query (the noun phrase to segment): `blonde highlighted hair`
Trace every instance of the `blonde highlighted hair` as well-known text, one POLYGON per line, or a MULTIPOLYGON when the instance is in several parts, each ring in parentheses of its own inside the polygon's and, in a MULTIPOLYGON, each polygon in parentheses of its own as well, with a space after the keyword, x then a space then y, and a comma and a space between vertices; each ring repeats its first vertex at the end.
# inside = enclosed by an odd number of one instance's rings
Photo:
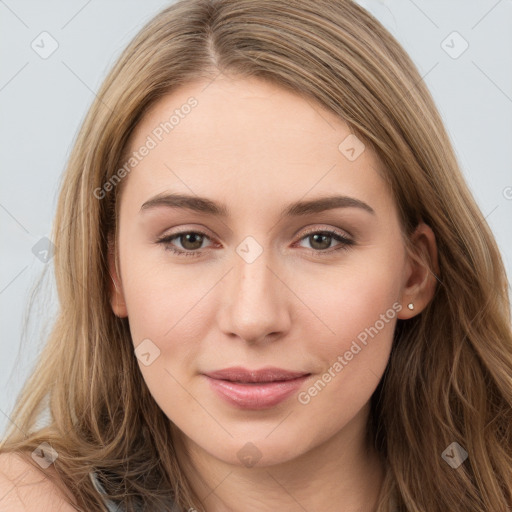
POLYGON ((438 111, 413 62, 392 35, 366 11, 350 0, 181 0, 162 11, 143 28, 125 50, 105 80, 79 132, 63 180, 54 227, 54 267, 60 306, 58 317, 36 369, 24 387, 12 416, 13 424, 0 445, 0 452, 29 452, 46 441, 60 454, 54 464, 63 482, 73 493, 79 506, 91 512, 106 509, 87 475, 95 470, 110 497, 124 502, 126 510, 165 510, 170 497, 184 510, 192 507, 204 512, 204 505, 194 493, 177 461, 169 422, 148 391, 137 365, 127 321, 114 316, 109 300, 111 283, 107 263, 108 239, 115 231, 120 187, 111 187, 100 200, 95 193, 119 171, 134 127, 154 103, 177 88, 197 80, 213 80, 220 73, 239 77, 258 77, 285 88, 338 115, 380 158, 398 209, 406 239, 421 219, 436 233, 439 267, 436 293, 424 312, 407 321, 398 320, 388 367, 372 398, 368 435, 388 466, 377 512, 391 512, 390 500, 394 494, 398 511, 433 512, 504 512, 512 508, 512 339, 507 278, 495 240, 463 178, 438 111), (469 458, 455 470, 440 455, 454 441, 468 452, 469 458), (46 426, 36 428, 36 420, 46 406, 51 414, 46 426))

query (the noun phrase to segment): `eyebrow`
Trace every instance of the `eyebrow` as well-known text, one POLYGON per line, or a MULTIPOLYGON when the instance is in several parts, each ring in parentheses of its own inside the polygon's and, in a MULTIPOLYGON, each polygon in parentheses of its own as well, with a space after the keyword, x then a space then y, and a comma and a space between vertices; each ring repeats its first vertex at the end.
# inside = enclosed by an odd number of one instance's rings
MULTIPOLYGON (((171 193, 164 193, 153 197, 144 203, 141 207, 141 211, 148 210, 159 207, 180 208, 224 218, 229 217, 229 211, 224 204, 217 203, 207 198, 202 197, 171 193)), ((327 196, 316 199, 305 201, 298 201, 290 204, 281 212, 281 216, 296 217, 317 213, 337 208, 359 208, 375 216, 375 211, 366 203, 356 198, 345 196, 327 196)))

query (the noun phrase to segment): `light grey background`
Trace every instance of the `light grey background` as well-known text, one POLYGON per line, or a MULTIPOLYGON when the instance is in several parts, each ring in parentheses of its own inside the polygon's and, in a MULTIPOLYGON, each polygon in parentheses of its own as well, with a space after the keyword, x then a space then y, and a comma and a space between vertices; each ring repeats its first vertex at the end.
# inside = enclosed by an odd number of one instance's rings
MULTIPOLYGON (((0 307, 2 335, 0 346, 0 429, 9 423, 8 417, 22 383, 29 375, 55 314, 56 304, 50 264, 42 261, 31 251, 35 244, 50 233, 60 179, 75 136, 98 87, 119 54, 145 22, 171 2, 162 0, 65 0, 40 2, 36 0, 0 0, 0 139, 1 143, 0 210, 0 307), (22 328, 32 287, 46 268, 46 284, 29 321, 23 346, 20 351, 22 328), (43 59, 31 45, 43 54, 51 49, 53 38, 59 46, 49 57, 43 59)), ((381 20, 402 44, 414 60, 431 91, 447 127, 463 171, 479 205, 494 232, 510 277, 512 273, 512 239, 510 225, 512 217, 512 0, 359 0, 361 4, 381 20), (467 42, 469 46, 459 57, 467 42)))

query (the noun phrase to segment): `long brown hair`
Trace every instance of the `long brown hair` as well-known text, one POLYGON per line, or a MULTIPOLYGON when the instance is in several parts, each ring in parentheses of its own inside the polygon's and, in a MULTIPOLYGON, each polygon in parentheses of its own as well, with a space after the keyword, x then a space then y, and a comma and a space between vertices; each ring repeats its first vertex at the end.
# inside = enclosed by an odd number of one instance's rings
POLYGON ((372 398, 368 432, 388 467, 377 512, 389 512, 392 494, 400 511, 437 512, 505 512, 512 504, 512 338, 506 273, 494 238, 465 183, 438 111, 412 60, 378 20, 350 0, 184 0, 170 6, 151 20, 127 47, 103 83, 77 137, 63 181, 54 228, 54 266, 60 305, 59 314, 36 370, 26 384, 11 418, 24 434, 13 426, 1 444, 1 451, 29 452, 46 441, 60 454, 54 464, 65 485, 72 490, 79 506, 89 511, 105 509, 87 474, 94 469, 111 497, 123 500, 128 511, 139 501, 148 510, 163 510, 170 496, 184 509, 205 510, 201 500, 193 493, 176 459, 169 421, 151 397, 138 368, 126 319, 115 317, 109 304, 108 237, 116 230, 116 212, 121 186, 104 187, 119 175, 130 134, 145 113, 161 97, 194 80, 213 80, 219 72, 242 77, 258 77, 283 87, 338 115, 380 158, 399 211, 404 234, 408 237, 421 219, 435 232, 439 257, 438 285, 434 298, 423 312, 410 320, 398 321, 388 367, 372 398), (468 457, 458 468, 452 468, 441 455, 455 441, 467 451, 468 457), (46 426, 35 428, 37 417, 46 406, 52 415, 46 426))

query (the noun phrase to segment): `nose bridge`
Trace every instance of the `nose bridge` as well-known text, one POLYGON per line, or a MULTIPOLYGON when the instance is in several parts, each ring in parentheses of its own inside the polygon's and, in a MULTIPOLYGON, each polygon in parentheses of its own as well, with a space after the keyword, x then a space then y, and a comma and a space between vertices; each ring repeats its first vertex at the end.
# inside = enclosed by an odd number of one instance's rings
POLYGON ((247 260, 242 256, 236 257, 235 270, 234 274, 236 281, 237 294, 239 299, 239 303, 246 302, 253 300, 258 302, 264 298, 270 298, 273 294, 271 289, 275 284, 270 282, 273 275, 269 270, 270 256, 269 251, 264 251, 253 260, 247 260))
POLYGON ((260 244, 252 237, 247 237, 236 249, 234 256, 234 271, 230 273, 231 285, 226 290, 228 296, 225 300, 227 307, 227 315, 223 327, 224 331, 233 333, 248 341, 255 341, 263 338, 272 333, 283 331, 287 326, 286 299, 283 295, 284 287, 280 280, 276 277, 272 262, 271 251, 260 244))

